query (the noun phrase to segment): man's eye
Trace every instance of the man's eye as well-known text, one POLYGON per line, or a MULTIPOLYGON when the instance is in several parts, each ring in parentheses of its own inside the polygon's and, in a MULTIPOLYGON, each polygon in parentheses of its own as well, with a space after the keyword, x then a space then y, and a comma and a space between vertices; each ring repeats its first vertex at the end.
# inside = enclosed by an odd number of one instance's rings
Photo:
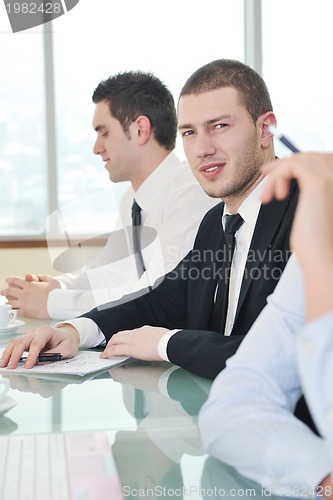
POLYGON ((182 134, 184 137, 189 136, 194 134, 194 131, 193 130, 189 130, 182 133, 182 134))
POLYGON ((102 137, 106 137, 108 134, 108 132, 104 132, 102 135, 102 137))
POLYGON ((228 126, 226 123, 219 123, 215 125, 214 124, 214 129, 220 129, 224 128, 228 126))

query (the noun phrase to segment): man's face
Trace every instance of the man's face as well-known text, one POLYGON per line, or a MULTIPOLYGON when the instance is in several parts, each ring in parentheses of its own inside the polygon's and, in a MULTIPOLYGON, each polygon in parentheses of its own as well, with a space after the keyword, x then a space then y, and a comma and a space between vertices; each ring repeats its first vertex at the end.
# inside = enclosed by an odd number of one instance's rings
POLYGON ((110 111, 107 101, 100 101, 96 106, 93 121, 93 126, 98 135, 93 150, 95 154, 99 154, 105 163, 105 167, 109 173, 110 180, 114 182, 131 181, 136 172, 137 156, 136 141, 131 139, 131 124, 127 135, 124 131, 119 121, 113 117, 110 111))
POLYGON ((178 109, 179 130, 183 141, 184 150, 194 174, 208 195, 226 200, 235 198, 244 194, 260 174, 260 168, 264 161, 260 138, 260 129, 253 122, 244 106, 239 102, 238 93, 234 88, 228 87, 218 89, 197 95, 185 95, 180 98, 178 109))

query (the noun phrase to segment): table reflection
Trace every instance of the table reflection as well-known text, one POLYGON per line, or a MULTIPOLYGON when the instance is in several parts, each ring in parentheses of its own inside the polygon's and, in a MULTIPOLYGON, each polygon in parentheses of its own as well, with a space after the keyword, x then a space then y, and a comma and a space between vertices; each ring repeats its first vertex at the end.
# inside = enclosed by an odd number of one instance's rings
POLYGON ((209 457, 204 464, 201 482, 201 493, 204 500, 211 498, 217 499, 230 497, 235 499, 244 498, 269 498, 272 500, 290 500, 290 497, 277 496, 272 493, 269 488, 263 487, 257 483, 239 474, 234 468, 223 463, 213 458, 209 457))
POLYGON ((184 499, 186 491, 181 464, 184 455, 200 457, 205 455, 198 430, 197 419, 199 409, 208 396, 210 383, 170 364, 152 363, 135 363, 114 368, 110 370, 112 378, 122 384, 123 401, 128 411, 135 417, 137 424, 136 430, 128 431, 120 431, 116 434, 114 444, 112 448, 126 497, 137 498, 142 495, 146 498, 169 498, 173 496, 184 499))

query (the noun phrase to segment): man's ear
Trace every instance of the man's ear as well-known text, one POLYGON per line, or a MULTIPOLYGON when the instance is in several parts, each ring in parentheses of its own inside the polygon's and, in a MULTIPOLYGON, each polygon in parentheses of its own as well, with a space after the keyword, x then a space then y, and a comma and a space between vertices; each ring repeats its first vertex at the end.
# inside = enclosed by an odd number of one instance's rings
POLYGON ((276 127, 277 121, 274 113, 270 111, 264 114, 259 117, 257 122, 259 127, 260 134, 261 134, 260 138, 262 147, 265 148, 269 147, 272 142, 273 138, 273 136, 271 132, 270 133, 269 128, 272 124, 272 126, 276 127))
POLYGON ((143 115, 139 115, 135 121, 137 137, 136 136, 137 142, 138 144, 143 145, 147 143, 151 136, 151 124, 149 118, 143 115))

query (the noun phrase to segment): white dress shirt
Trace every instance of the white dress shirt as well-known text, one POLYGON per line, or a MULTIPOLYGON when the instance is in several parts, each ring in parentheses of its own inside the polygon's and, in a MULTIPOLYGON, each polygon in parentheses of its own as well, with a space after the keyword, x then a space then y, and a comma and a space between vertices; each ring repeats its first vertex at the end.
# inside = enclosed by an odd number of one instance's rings
MULTIPOLYGON (((230 276, 229 293, 228 308, 224 334, 229 336, 232 330, 236 312, 244 271, 249 250, 255 227, 261 204, 260 195, 264 185, 265 178, 249 195, 240 206, 238 212, 245 221, 235 234, 235 238, 236 242, 232 262, 230 276)), ((225 223, 226 215, 231 214, 225 204, 222 223, 225 230, 225 223)))
POLYGON ((205 213, 218 202, 206 195, 194 177, 188 164, 181 161, 173 150, 164 160, 135 193, 130 186, 121 201, 119 220, 116 229, 132 228, 131 209, 134 197, 141 208, 141 217, 143 228, 152 228, 157 234, 152 243, 142 250, 146 271, 139 281, 134 257, 128 249, 128 256, 120 259, 113 256, 116 252, 114 240, 115 236, 111 235, 100 255, 80 273, 57 276, 62 288, 51 291, 48 300, 48 313, 52 319, 67 319, 75 317, 101 304, 118 299, 127 294, 154 284, 156 279, 173 269, 192 247, 198 227, 205 213))
POLYGON ((305 309, 303 273, 292 255, 274 292, 268 299, 268 303, 246 336, 236 354, 227 361, 227 368, 221 372, 215 380, 208 400, 200 412, 199 423, 204 445, 211 455, 237 468, 241 474, 258 482, 275 494, 305 498, 315 498, 316 487, 333 469, 333 312, 305 327, 305 309), (323 439, 317 436, 305 425, 292 414, 302 392, 304 392, 323 439))

